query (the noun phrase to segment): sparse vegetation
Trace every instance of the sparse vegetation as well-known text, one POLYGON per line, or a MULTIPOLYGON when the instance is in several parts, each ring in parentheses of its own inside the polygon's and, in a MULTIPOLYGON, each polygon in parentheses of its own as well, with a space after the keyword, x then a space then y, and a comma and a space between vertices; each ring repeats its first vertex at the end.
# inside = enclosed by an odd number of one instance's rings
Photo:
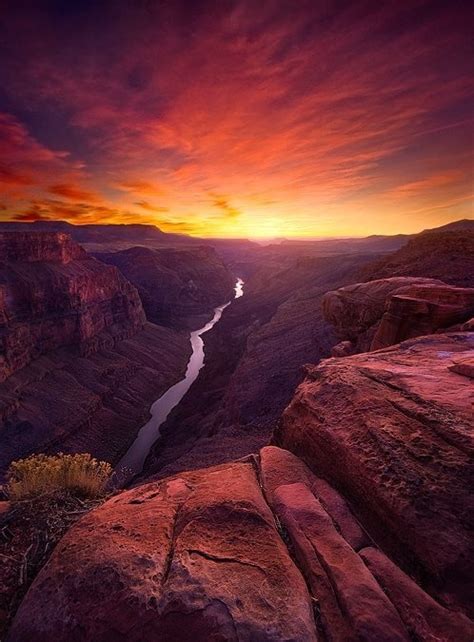
POLYGON ((37 454, 11 463, 7 473, 7 483, 5 489, 8 496, 12 501, 19 501, 58 492, 65 492, 77 497, 96 498, 105 494, 107 484, 112 473, 112 466, 107 462, 97 460, 87 453, 79 454, 60 454, 54 455, 37 454))

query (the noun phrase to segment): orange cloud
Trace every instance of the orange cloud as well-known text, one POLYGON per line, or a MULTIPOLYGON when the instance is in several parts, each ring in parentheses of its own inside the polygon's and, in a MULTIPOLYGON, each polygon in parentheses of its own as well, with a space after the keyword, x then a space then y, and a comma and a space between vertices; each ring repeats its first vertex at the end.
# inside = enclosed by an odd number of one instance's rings
POLYGON ((237 217, 241 215, 241 212, 230 204, 228 198, 223 196, 211 193, 210 196, 212 200, 212 205, 220 210, 221 210, 221 215, 223 214, 224 216, 232 219, 237 217))
POLYGON ((119 183, 117 186, 120 190, 136 194, 155 196, 159 196, 163 194, 164 190, 160 187, 150 182, 137 180, 136 180, 119 183))
POLYGON ((81 200, 89 202, 96 202, 100 200, 100 197, 94 193, 83 189, 79 186, 72 184, 56 184, 49 187, 47 191, 53 194, 72 200, 81 200))
POLYGON ((156 212, 167 212, 170 210, 167 207, 155 206, 146 201, 139 201, 134 204, 138 206, 149 211, 156 212))

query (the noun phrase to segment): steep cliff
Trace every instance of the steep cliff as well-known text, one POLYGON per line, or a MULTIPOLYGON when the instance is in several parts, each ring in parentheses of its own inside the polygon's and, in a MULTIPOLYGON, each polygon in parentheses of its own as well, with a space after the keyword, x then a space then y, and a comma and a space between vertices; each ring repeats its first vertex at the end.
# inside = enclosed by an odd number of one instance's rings
POLYGON ((132 336, 143 327, 146 319, 136 290, 121 274, 116 268, 104 265, 89 256, 66 235, 58 233, 5 233, 0 236, 0 323, 1 337, 0 382, 41 355, 60 346, 75 345, 82 355, 91 354, 100 347, 113 346, 116 341, 132 336))
POLYGON ((335 485, 349 499, 366 526, 376 539, 409 568, 418 573, 446 602, 470 608, 469 592, 473 574, 470 530, 474 508, 472 495, 474 439, 474 422, 472 408, 472 372, 466 366, 474 360, 474 333, 451 333, 413 339, 386 349, 339 359, 329 359, 314 367, 308 367, 308 375, 285 412, 275 436, 275 443, 298 454, 312 469, 335 485))
POLYGON ((92 258, 66 235, 59 233, 5 233, 0 236, 0 327, 1 333, 0 386, 0 408, 1 430, 0 471, 4 470, 12 460, 38 450, 89 451, 112 462, 116 461, 133 439, 142 422, 146 419, 151 403, 183 375, 190 352, 189 339, 185 333, 147 323, 138 293, 117 268, 92 258))
POLYGON ((143 247, 134 247, 124 251, 95 255, 102 261, 116 266, 128 280, 136 286, 140 295, 148 320, 168 327, 190 329, 194 330, 202 327, 212 314, 212 309, 232 298, 235 278, 227 269, 212 247, 204 246, 184 248, 166 248, 154 249, 143 247))

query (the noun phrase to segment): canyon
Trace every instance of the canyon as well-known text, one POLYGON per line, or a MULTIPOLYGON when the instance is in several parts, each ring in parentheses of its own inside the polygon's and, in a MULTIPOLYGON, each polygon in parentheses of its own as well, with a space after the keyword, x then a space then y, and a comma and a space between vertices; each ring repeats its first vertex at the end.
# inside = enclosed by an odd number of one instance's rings
POLYGON ((256 246, 247 242, 203 243, 140 230, 141 243, 128 247, 123 230, 103 244, 104 230, 82 230, 88 252, 62 231, 14 231, 0 234, 2 313, 2 465, 29 452, 87 452, 116 464, 149 416, 150 404, 183 378, 191 352, 189 335, 209 321, 216 307, 230 301, 237 275, 245 279, 244 294, 225 308, 219 321, 204 335, 204 365, 189 390, 165 422, 138 478, 70 526, 30 585, 6 636, 10 642, 62 640, 268 641, 465 642, 472 640, 472 533, 474 325, 474 232, 470 221, 410 236, 256 246))
MULTIPOLYGON (((187 332, 177 324, 158 325, 148 322, 137 290, 116 267, 94 259, 62 232, 5 232, 0 237, 2 352, 0 366, 0 402, 2 446, 0 458, 0 470, 4 471, 11 460, 37 451, 90 452, 113 463, 117 462, 148 415, 151 403, 183 376, 191 351, 187 332)), ((226 277, 215 292, 209 287, 204 298, 199 289, 215 266, 209 256, 198 250, 196 275, 202 268, 201 283, 193 286, 193 293, 200 305, 189 313, 190 321, 212 316, 215 298, 232 296, 234 280, 218 260, 213 257, 219 269, 226 277)), ((169 270, 168 299, 176 300, 182 295, 183 283, 177 275, 186 263, 178 258, 169 270)))

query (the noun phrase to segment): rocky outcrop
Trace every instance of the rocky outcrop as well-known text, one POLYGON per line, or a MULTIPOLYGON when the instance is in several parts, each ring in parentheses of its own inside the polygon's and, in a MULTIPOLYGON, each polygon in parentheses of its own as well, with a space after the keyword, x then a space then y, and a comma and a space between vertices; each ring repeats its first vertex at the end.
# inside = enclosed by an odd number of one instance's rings
POLYGON ((212 316, 214 308, 232 299, 234 294, 235 278, 227 269, 212 247, 200 246, 184 248, 165 248, 155 249, 143 247, 135 247, 118 252, 96 255, 100 260, 118 267, 127 279, 137 287, 148 319, 155 323, 169 327, 195 330, 203 326, 212 316))
POLYGON ((446 285, 430 285, 426 286, 413 286, 392 295, 388 301, 383 315, 369 349, 375 350, 389 346, 411 338, 441 331, 466 321, 474 312, 474 288, 458 288, 446 285))
POLYGON ((0 382, 41 355, 61 346, 74 345, 82 355, 91 354, 103 346, 112 347, 116 341, 133 336, 142 328, 145 322, 145 315, 136 289, 113 266, 105 266, 89 256, 66 235, 43 233, 5 233, 0 236, 0 323, 1 337, 0 382))
POLYGON ((285 412, 275 437, 277 444, 296 453, 315 471, 341 490, 353 505, 369 531, 408 568, 415 569, 445 602, 469 607, 468 588, 473 576, 470 562, 472 555, 469 525, 474 509, 471 491, 473 478, 472 457, 473 449, 472 380, 456 367, 474 355, 474 335, 466 332, 444 335, 435 335, 407 341, 399 345, 371 353, 323 361, 320 366, 309 368, 308 375, 285 412))
POLYGON ((68 532, 34 582, 19 609, 8 637, 9 642, 62 640, 133 641, 157 639, 169 642, 281 642, 285 641, 388 642, 419 640, 470 641, 474 629, 468 619, 440 604, 386 556, 363 529, 346 500, 331 486, 313 473, 291 452, 268 446, 255 457, 207 469, 188 472, 121 493, 84 517, 68 532))
POLYGON ((252 463, 239 463, 183 475, 121 494, 82 520, 63 540, 50 561, 33 585, 19 612, 10 635, 10 640, 29 640, 32 636, 39 642, 52 640, 125 640, 129 642, 156 639, 171 642, 190 640, 197 642, 220 641, 296 640, 310 642, 316 640, 311 602, 305 583, 278 534, 273 515, 265 501, 252 463))
POLYGON ((407 277, 395 277, 347 286, 327 293, 323 299, 323 311, 326 319, 333 324, 338 335, 343 341, 333 348, 333 355, 338 356, 378 349, 398 343, 409 338, 430 334, 450 327, 468 320, 474 312, 474 288, 458 288, 433 279, 427 279, 407 277))

